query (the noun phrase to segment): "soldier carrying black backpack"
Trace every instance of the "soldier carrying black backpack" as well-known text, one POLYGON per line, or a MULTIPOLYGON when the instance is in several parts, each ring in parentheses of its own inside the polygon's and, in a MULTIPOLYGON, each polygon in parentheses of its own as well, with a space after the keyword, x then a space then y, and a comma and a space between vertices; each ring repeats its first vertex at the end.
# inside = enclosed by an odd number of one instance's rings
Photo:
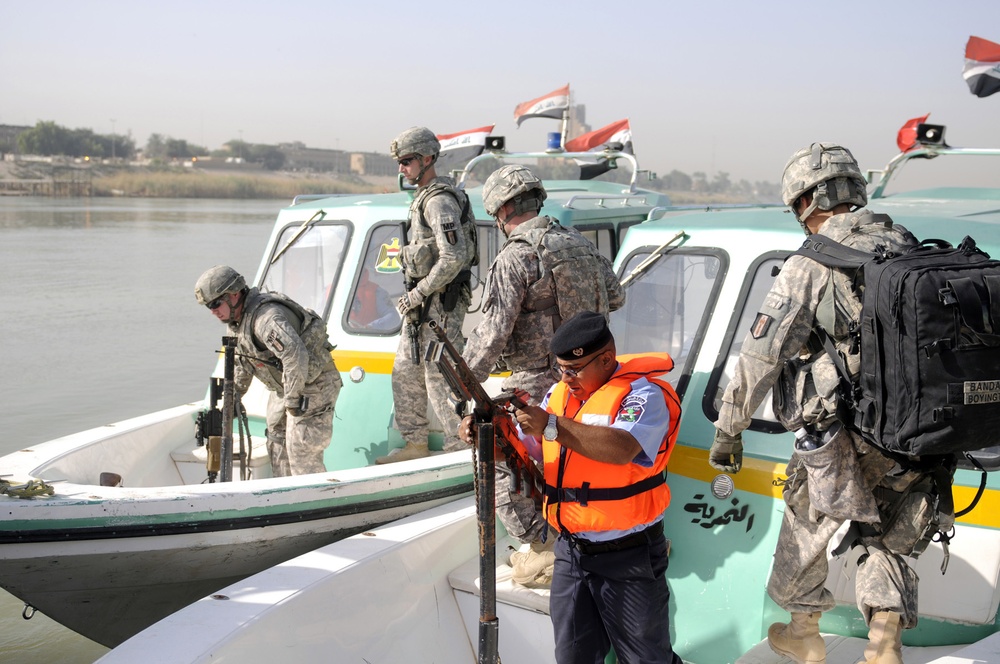
MULTIPOLYGON (((866 273, 864 303, 856 280, 857 264, 834 268, 801 254, 789 257, 760 308, 744 342, 731 381, 723 395, 709 462, 720 470, 737 473, 742 463, 742 432, 771 387, 776 397, 776 411, 783 425, 797 436, 783 491, 786 506, 767 589, 769 596, 792 616, 790 622, 771 624, 767 639, 772 649, 798 662, 825 663, 825 644, 819 632, 820 615, 835 606, 832 594, 824 587, 828 572, 827 544, 846 520, 855 526, 854 544, 865 547, 856 574, 857 603, 870 630, 865 662, 901 664, 901 632, 917 623, 917 578, 904 557, 919 555, 936 534, 950 529, 954 519, 950 487, 955 468, 954 454, 936 454, 912 464, 910 456, 886 452, 857 426, 866 403, 844 387, 869 371, 871 360, 858 342, 857 330, 874 284, 866 273)), ((908 254, 920 245, 909 232, 886 217, 867 210, 866 182, 849 150, 832 143, 814 143, 796 152, 787 164, 782 178, 783 199, 812 241, 820 235, 870 256, 908 254)))

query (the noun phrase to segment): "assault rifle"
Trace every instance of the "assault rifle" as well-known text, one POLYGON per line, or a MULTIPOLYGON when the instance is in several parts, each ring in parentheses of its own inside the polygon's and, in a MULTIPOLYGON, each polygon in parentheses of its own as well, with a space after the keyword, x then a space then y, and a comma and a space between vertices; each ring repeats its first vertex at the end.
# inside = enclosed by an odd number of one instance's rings
POLYGON ((526 479, 533 498, 540 500, 542 483, 539 471, 521 444, 505 406, 512 404, 518 408, 526 408, 525 404, 511 392, 492 400, 473 375, 470 369, 436 321, 430 320, 427 325, 439 339, 428 344, 426 362, 436 362, 455 396, 461 403, 459 414, 464 413, 464 404, 471 400, 474 404, 473 414, 478 429, 476 471, 477 519, 479 526, 480 562, 480 606, 478 664, 498 664, 498 619, 496 613, 496 565, 495 496, 496 446, 507 458, 507 464, 512 472, 516 490, 520 490, 522 479, 526 479))
POLYGON ((437 342, 432 341, 428 346, 426 358, 427 362, 436 362, 449 385, 455 398, 464 403, 472 400, 474 405, 472 414, 477 424, 489 422, 493 424, 496 444, 506 458, 506 463, 511 472, 514 491, 532 497, 540 507, 544 489, 544 478, 520 440, 515 426, 507 409, 511 405, 518 409, 528 406, 511 392, 505 392, 495 397, 490 397, 438 323, 431 319, 427 324, 438 338, 437 342))

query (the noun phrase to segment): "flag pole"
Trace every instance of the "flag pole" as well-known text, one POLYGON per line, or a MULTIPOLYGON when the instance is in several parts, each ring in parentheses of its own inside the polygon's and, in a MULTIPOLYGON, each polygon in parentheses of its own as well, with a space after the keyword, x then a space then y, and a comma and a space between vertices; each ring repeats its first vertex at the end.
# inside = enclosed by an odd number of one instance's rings
POLYGON ((561 135, 560 142, 560 149, 565 147, 567 135, 569 118, 569 107, 563 110, 562 117, 561 135))

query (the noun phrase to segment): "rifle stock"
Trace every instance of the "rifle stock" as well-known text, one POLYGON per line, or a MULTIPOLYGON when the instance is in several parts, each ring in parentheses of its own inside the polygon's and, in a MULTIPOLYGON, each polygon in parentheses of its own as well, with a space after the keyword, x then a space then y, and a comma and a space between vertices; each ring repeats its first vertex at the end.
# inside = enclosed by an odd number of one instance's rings
POLYGON ((508 404, 520 409, 528 406, 510 391, 491 398, 460 354, 448 338, 444 329, 433 319, 427 323, 439 341, 429 343, 426 360, 436 362, 450 387, 455 398, 462 402, 473 401, 473 415, 477 423, 493 423, 496 444, 504 456, 511 473, 515 491, 531 497, 540 505, 544 490, 544 478, 528 452, 521 442, 510 414, 506 409, 508 404))

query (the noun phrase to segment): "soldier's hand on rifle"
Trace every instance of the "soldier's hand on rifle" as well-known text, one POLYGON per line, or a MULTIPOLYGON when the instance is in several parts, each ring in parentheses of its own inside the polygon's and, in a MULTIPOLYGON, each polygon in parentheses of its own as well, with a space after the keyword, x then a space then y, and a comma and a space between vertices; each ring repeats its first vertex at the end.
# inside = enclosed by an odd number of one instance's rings
POLYGON ((423 302, 425 298, 417 288, 413 288, 401 296, 398 301, 396 307, 401 316, 405 317, 407 313, 419 307, 423 302))

